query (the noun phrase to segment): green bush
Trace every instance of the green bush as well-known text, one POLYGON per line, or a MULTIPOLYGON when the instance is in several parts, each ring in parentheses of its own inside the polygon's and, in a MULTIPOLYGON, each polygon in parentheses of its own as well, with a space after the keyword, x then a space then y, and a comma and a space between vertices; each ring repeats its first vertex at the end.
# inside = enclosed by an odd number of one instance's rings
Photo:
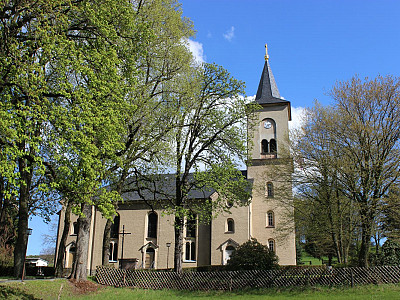
POLYGON ((227 264, 227 268, 230 270, 267 270, 274 269, 278 267, 278 258, 274 252, 270 251, 268 247, 260 243, 255 239, 251 239, 238 247, 232 254, 227 264))
POLYGON ((392 240, 389 239, 385 241, 385 242, 382 246, 382 255, 381 262, 382 260, 382 265, 400 265, 400 244, 392 240))

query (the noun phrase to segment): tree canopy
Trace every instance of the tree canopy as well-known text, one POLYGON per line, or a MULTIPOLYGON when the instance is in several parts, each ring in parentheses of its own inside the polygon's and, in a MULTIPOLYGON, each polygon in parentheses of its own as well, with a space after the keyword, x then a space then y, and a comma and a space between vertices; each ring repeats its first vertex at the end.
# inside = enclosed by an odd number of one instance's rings
POLYGON ((357 77, 345 82, 338 82, 329 92, 335 103, 330 107, 323 107, 318 104, 307 112, 307 118, 293 150, 297 164, 296 179, 301 202, 309 208, 307 213, 325 224, 322 228, 326 228, 338 257, 345 255, 350 245, 359 242, 358 261, 359 266, 367 266, 370 243, 374 230, 380 222, 383 210, 383 206, 388 198, 391 189, 398 185, 400 172, 400 125, 400 99, 399 95, 400 79, 390 76, 362 80, 357 77))

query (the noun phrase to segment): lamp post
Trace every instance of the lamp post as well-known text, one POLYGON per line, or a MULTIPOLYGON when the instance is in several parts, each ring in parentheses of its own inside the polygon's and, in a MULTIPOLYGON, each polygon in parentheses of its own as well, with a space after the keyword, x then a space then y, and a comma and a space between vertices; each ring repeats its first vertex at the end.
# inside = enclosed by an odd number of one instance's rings
POLYGON ((26 243, 24 259, 23 264, 23 269, 22 276, 21 280, 23 281, 25 276, 25 268, 26 256, 27 248, 29 237, 32 233, 32 229, 31 228, 27 228, 26 233, 27 237, 27 241, 26 243))
POLYGON ((172 243, 168 242, 166 243, 167 249, 167 269, 169 269, 169 251, 171 244, 172 243))

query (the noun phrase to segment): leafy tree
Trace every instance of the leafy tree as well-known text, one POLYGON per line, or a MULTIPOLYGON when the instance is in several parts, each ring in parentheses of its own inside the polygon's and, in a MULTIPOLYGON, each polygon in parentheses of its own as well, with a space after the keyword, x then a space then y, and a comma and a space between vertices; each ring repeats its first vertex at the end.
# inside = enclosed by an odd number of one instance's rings
MULTIPOLYGON (((167 144, 166 138, 167 134, 173 127, 168 109, 163 104, 163 93, 173 93, 167 89, 166 83, 178 80, 191 66, 192 56, 185 42, 193 33, 191 21, 182 17, 182 12, 178 3, 173 0, 154 0, 152 1, 143 1, 137 8, 137 22, 146 25, 151 33, 147 39, 143 52, 134 63, 138 70, 137 81, 131 100, 136 105, 126 122, 125 148, 121 153, 121 162, 117 165, 110 166, 109 170, 112 175, 110 181, 111 188, 120 194, 127 191, 128 187, 132 187, 138 176, 143 180, 143 174, 158 173, 158 164, 167 150, 167 144)), ((103 253, 102 264, 108 264, 109 255, 110 233, 112 222, 110 218, 106 223, 104 230, 103 243, 103 253)), ((118 208, 118 203, 114 202, 116 209, 118 208)))
POLYGON ((49 108, 49 98, 57 94, 46 82, 46 65, 51 60, 50 49, 57 49, 59 31, 63 28, 64 20, 62 16, 66 8, 62 5, 63 1, 39 1, 34 3, 17 1, 2 1, 0 7, 0 93, 1 97, 0 110, 0 145, 1 149, 0 174, 8 187, 2 190, 3 195, 10 200, 14 195, 18 203, 18 219, 16 243, 14 253, 14 275, 19 278, 22 273, 24 255, 26 250, 29 209, 35 197, 32 191, 46 191, 46 186, 40 179, 44 173, 43 160, 40 153, 43 134, 46 124, 53 112, 49 108))
MULTIPOLYGON (((141 43, 145 41, 148 33, 147 25, 135 23, 136 7, 141 3, 107 1, 97 2, 88 0, 70 1, 59 0, 30 3, 15 1, 3 2, 0 10, 1 26, 1 74, 0 91, 2 99, 0 110, 1 120, 1 154, 0 173, 9 183, 11 196, 16 194, 19 202, 18 233, 14 254, 15 262, 15 275, 20 277, 27 238, 26 233, 30 202, 39 193, 47 193, 50 188, 58 190, 67 202, 71 202, 73 212, 80 214, 80 222, 87 225, 89 220, 83 212, 86 206, 96 205, 108 218, 115 211, 111 203, 118 195, 101 189, 109 165, 118 163, 118 152, 124 149, 125 122, 135 106, 126 95, 132 95, 135 87, 137 71, 134 63, 142 50, 141 43)), ((78 279, 86 277, 86 260, 79 256, 88 252, 79 244, 88 237, 87 226, 79 226, 83 229, 78 236, 78 258, 84 265, 78 265, 74 276, 78 279)), ((46 202, 36 206, 43 209, 46 202)))
MULTIPOLYGON (((333 190, 333 196, 329 202, 341 199, 341 207, 345 209, 349 220, 358 219, 356 224, 361 236, 361 240, 358 261, 359 266, 367 266, 370 241, 382 209, 381 204, 392 186, 398 184, 400 159, 399 152, 400 130, 399 92, 400 82, 398 78, 380 76, 372 80, 367 79, 363 81, 356 77, 346 82, 338 82, 330 93, 335 102, 331 108, 323 108, 318 105, 313 109, 309 111, 309 117, 294 152, 299 154, 297 161, 304 166, 302 172, 312 174, 299 182, 307 186, 315 185, 312 190, 326 193, 333 190), (321 181, 325 177, 329 179, 321 181)), ((337 229, 344 228, 351 229, 352 220, 347 226, 340 225, 337 229)), ((335 210, 333 216, 340 216, 341 210, 335 210)), ((329 214, 324 213, 320 215, 330 219, 329 214)), ((320 192, 318 198, 324 200, 320 196, 320 192)), ((357 229, 354 235, 358 233, 357 229)))
POLYGON ((256 108, 255 104, 247 104, 245 99, 238 95, 243 92, 243 83, 231 77, 226 70, 213 64, 205 64, 193 70, 193 74, 188 74, 178 82, 173 83, 172 89, 181 93, 169 95, 165 93, 164 98, 173 118, 174 129, 170 133, 170 141, 171 155, 166 159, 170 162, 166 165, 174 170, 175 178, 175 192, 167 198, 165 209, 167 213, 175 215, 175 236, 174 269, 179 273, 182 269, 182 253, 184 220, 191 217, 195 212, 201 220, 207 220, 212 214, 216 215, 220 211, 226 209, 226 199, 239 206, 248 200, 250 196, 247 182, 238 169, 238 164, 240 160, 244 161, 247 153, 246 124, 247 118, 256 108), (219 194, 217 199, 200 204, 189 197, 190 191, 197 188, 204 188, 213 189, 219 194), (193 181, 191 176, 193 171, 193 181))
POLYGON ((244 243, 237 248, 232 254, 230 258, 227 263, 229 269, 236 270, 268 270, 273 269, 278 267, 278 258, 275 253, 266 246, 258 242, 256 239, 252 238, 252 239, 244 243))

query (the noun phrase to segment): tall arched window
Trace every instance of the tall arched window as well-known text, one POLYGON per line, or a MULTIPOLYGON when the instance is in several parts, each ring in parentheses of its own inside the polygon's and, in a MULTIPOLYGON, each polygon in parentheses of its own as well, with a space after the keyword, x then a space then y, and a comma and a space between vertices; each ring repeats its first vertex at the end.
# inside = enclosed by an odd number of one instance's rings
POLYGON ((274 227, 274 215, 273 211, 269 211, 267 214, 267 227, 274 227))
POLYGON ((196 245, 195 241, 187 241, 185 245, 185 261, 196 261, 196 245))
POLYGON ((267 140, 265 139, 263 139, 261 143, 262 149, 262 153, 267 153, 269 152, 268 145, 269 144, 267 140))
POLYGON ((270 153, 271 153, 275 154, 277 151, 277 146, 276 141, 275 139, 271 139, 270 142, 270 153))
POLYGON ((152 212, 148 214, 148 235, 146 235, 150 238, 157 238, 157 227, 158 217, 156 213, 152 212))
POLYGON ((109 262, 117 262, 118 252, 118 240, 114 241, 111 241, 110 243, 109 258, 109 262))
POLYGON ((196 237, 197 221, 197 215, 193 214, 188 220, 187 218, 186 227, 186 237, 192 237, 192 238, 196 237))
POLYGON ((227 220, 227 230, 225 231, 233 233, 235 229, 234 228, 234 220, 230 218, 230 219, 227 220))
POLYGON ((111 226, 110 233, 110 237, 113 238, 118 238, 119 234, 120 217, 118 214, 114 217, 113 224, 111 226))
POLYGON ((268 240, 268 246, 270 251, 275 252, 276 248, 275 250, 275 241, 273 239, 269 239, 271 240, 268 240))
POLYGON ((267 194, 267 197, 271 198, 274 197, 274 192, 273 183, 271 182, 267 182, 267 192, 266 190, 267 194))

